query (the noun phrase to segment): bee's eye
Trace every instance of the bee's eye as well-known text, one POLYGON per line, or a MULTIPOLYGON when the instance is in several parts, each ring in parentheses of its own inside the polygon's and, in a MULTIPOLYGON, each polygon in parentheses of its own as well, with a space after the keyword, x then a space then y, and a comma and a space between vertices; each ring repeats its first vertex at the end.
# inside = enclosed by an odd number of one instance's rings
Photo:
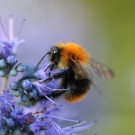
POLYGON ((50 60, 53 62, 58 63, 59 61, 60 54, 60 50, 56 47, 52 47, 51 50, 51 55, 50 60))
POLYGON ((59 54, 59 50, 56 48, 54 48, 53 52, 52 50, 52 55, 55 56, 57 56, 59 54))
POLYGON ((53 54, 57 54, 58 52, 56 49, 53 53, 53 54))

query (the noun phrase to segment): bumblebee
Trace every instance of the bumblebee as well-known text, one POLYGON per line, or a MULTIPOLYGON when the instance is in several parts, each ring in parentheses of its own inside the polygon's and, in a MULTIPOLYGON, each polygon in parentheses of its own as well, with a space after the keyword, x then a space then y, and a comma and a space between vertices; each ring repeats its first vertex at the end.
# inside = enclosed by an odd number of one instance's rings
POLYGON ((70 42, 65 44, 63 43, 59 43, 55 46, 53 46, 49 52, 47 54, 49 55, 50 63, 50 64, 46 70, 48 70, 49 68, 50 71, 56 69, 60 69, 59 72, 49 76, 47 79, 39 81, 42 83, 46 83, 52 80, 52 79, 56 79, 61 78, 61 83, 60 88, 63 89, 69 89, 68 91, 60 92, 56 92, 51 95, 54 97, 63 94, 65 99, 66 100, 70 102, 78 102, 82 100, 87 94, 90 89, 91 85, 95 85, 93 81, 92 70, 90 70, 90 66, 93 68, 97 75, 98 75, 103 78, 108 79, 109 79, 113 78, 114 74, 112 70, 111 69, 92 58, 91 57, 88 52, 87 52, 79 45, 75 43, 70 42))

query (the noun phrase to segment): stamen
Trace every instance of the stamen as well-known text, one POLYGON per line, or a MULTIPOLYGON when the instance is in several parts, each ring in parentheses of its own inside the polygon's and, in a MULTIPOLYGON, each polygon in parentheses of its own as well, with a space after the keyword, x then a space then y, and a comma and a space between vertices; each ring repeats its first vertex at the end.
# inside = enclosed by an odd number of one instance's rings
POLYGON ((66 91, 70 90, 70 88, 66 89, 54 89, 47 86, 44 88, 48 89, 48 90, 53 92, 58 91, 63 92, 61 91, 66 91))
POLYGON ((54 122, 50 121, 52 125, 58 133, 60 135, 61 133, 60 127, 59 129, 58 127, 55 123, 54 125, 54 122))
POLYGON ((61 130, 60 126, 57 126, 59 125, 55 122, 53 122, 53 126, 54 124, 55 126, 59 131, 59 133, 63 133, 62 128, 61 130))
POLYGON ((42 93, 45 97, 46 98, 54 104, 57 105, 57 103, 50 98, 45 94, 44 93, 42 89, 41 90, 42 93))
POLYGON ((51 117, 62 120, 67 121, 78 123, 80 123, 80 121, 78 120, 73 120, 60 117, 51 115, 51 117))
MULTIPOLYGON (((96 121, 91 122, 90 124, 79 127, 73 126, 72 125, 73 131, 74 132, 81 131, 85 129, 91 128, 92 126, 96 124, 96 121)), ((78 124, 77 126, 83 125, 82 124, 84 123, 80 123, 80 125, 78 124)))
POLYGON ((9 21, 9 40, 12 41, 13 41, 14 37, 14 34, 13 29, 14 23, 13 16, 10 16, 9 21))
POLYGON ((86 121, 83 121, 79 123, 71 127, 76 127, 86 123, 86 121))

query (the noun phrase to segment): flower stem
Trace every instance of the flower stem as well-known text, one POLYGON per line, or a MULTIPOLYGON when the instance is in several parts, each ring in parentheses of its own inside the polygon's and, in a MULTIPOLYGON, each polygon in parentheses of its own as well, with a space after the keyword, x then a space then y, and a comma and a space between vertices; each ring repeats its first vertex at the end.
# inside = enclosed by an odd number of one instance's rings
POLYGON ((3 90, 7 87, 8 79, 8 75, 6 75, 2 80, 2 85, 1 90, 3 90))

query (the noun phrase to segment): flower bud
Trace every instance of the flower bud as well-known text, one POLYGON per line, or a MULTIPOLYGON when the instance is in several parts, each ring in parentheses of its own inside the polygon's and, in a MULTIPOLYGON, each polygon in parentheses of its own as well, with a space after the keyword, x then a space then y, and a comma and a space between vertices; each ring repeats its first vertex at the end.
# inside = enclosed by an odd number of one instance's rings
POLYGON ((12 92, 13 96, 18 97, 22 94, 21 93, 18 89, 17 91, 14 91, 12 92))
POLYGON ((36 98, 38 94, 36 89, 32 89, 29 93, 30 97, 36 98))
POLYGON ((21 101, 25 103, 29 101, 29 98, 27 94, 23 93, 21 96, 21 101))
POLYGON ((11 118, 7 118, 6 121, 7 126, 9 127, 13 127, 14 125, 15 124, 13 119, 11 118))
POLYGON ((1 128, 0 129, 0 135, 5 135, 6 133, 5 129, 1 128))
POLYGON ((11 55, 7 57, 7 63, 11 64, 15 64, 17 61, 17 59, 15 55, 11 55))
POLYGON ((2 70, 0 70, 0 77, 4 77, 6 75, 6 71, 2 70))
POLYGON ((10 72, 11 77, 12 76, 16 76, 18 72, 14 69, 13 68, 10 72))
POLYGON ((22 72, 25 71, 26 67, 24 66, 26 65, 20 64, 16 67, 16 69, 18 72, 22 72))
POLYGON ((9 86, 11 86, 9 87, 13 90, 15 90, 19 87, 18 86, 17 82, 13 81, 12 81, 9 86))
POLYGON ((6 67, 6 63, 4 59, 1 59, 0 62, 0 68, 2 68, 6 67))
POLYGON ((22 83, 22 87, 27 90, 30 90, 32 87, 32 83, 28 80, 24 80, 22 83))

